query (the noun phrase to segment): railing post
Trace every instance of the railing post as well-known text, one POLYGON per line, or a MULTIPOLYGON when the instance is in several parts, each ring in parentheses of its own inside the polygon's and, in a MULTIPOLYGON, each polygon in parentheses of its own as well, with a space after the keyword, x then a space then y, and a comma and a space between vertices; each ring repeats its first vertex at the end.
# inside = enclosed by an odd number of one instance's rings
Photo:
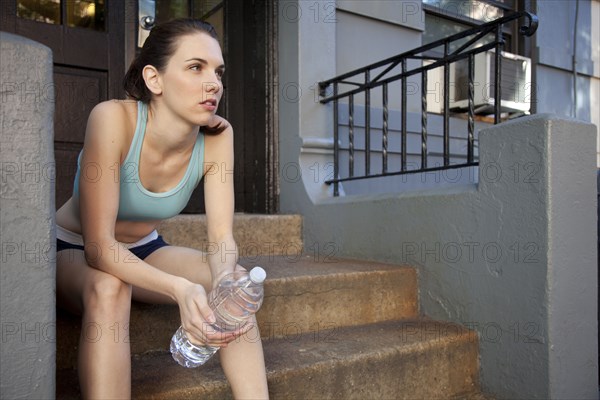
POLYGON ((494 123, 496 124, 500 123, 501 119, 501 52, 503 47, 502 28, 501 24, 496 27, 495 36, 496 40, 495 53, 495 86, 494 100, 495 112, 494 123))
POLYGON ((354 94, 350 94, 349 99, 349 176, 352 177, 354 176, 354 94))
MULTIPOLYGON (((443 93, 444 99, 443 122, 443 162, 444 166, 448 166, 450 164, 449 159, 449 108, 450 88, 450 73, 449 62, 445 60, 444 65, 444 89, 443 93)), ((444 44, 444 57, 446 58, 449 53, 449 43, 447 40, 444 44)))
POLYGON ((422 88, 421 106, 422 110, 421 117, 421 169, 427 168, 427 103, 427 95, 428 75, 427 77, 428 70, 422 70, 421 82, 422 88))
MULTIPOLYGON (((339 102, 337 98, 334 101, 333 121, 334 125, 334 142, 333 146, 334 154, 334 180, 335 178, 333 193, 335 197, 339 196, 339 184, 337 180, 339 176, 339 133, 338 122, 339 102)), ((333 85, 333 93, 335 97, 338 93, 338 84, 336 81, 333 85)))
POLYGON ((468 58, 468 136, 467 159, 467 163, 472 163, 474 156, 474 88, 474 55, 470 54, 468 58))
POLYGON ((382 173, 387 173, 388 167, 388 153, 387 155, 388 148, 388 85, 389 84, 385 83, 382 88, 383 92, 383 122, 382 145, 382 173))
POLYGON ((365 73, 365 83, 366 87, 365 92, 365 174, 366 176, 370 175, 370 90, 369 86, 370 82, 370 72, 368 69, 365 73))
POLYGON ((402 72, 402 88, 401 123, 401 171, 406 171, 407 157, 407 84, 406 79, 407 63, 407 59, 403 59, 401 64, 402 72))

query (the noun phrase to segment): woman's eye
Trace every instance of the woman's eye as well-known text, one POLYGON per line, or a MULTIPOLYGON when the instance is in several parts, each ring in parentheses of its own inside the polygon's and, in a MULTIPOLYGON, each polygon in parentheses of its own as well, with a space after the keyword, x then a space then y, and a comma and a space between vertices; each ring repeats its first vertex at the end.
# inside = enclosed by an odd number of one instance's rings
POLYGON ((224 74, 224 70, 216 70, 216 75, 220 78, 222 78, 224 74))
POLYGON ((192 70, 196 71, 200 71, 202 69, 200 65, 193 65, 189 68, 192 70))

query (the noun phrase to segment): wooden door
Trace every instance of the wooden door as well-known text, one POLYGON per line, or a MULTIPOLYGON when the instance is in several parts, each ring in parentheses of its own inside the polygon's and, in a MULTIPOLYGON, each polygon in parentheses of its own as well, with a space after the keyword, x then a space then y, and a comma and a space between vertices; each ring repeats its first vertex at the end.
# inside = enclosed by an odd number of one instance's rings
POLYGON ((26 37, 48 46, 53 51, 55 107, 54 130, 56 173, 56 207, 58 208, 71 196, 73 181, 75 175, 77 155, 82 147, 88 115, 92 108, 98 103, 109 98, 122 97, 121 81, 124 74, 124 2, 101 0, 82 1, 74 0, 49 0, 45 1, 27 0, 5 0, 0 3, 2 17, 0 29, 26 37))

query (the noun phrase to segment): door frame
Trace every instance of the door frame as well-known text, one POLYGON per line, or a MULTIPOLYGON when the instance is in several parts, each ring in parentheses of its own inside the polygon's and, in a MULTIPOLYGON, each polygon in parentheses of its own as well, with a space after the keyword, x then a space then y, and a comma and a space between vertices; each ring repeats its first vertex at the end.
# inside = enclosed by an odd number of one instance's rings
MULTIPOLYGON (((223 0, 224 26, 224 37, 220 38, 227 70, 223 80, 225 90, 219 113, 230 121, 234 129, 235 168, 233 173, 235 190, 235 212, 275 214, 279 211, 278 130, 278 17, 278 0, 223 0)), ((137 50, 137 32, 138 22, 127 25, 125 32, 127 65, 133 59, 137 50)), ((204 213, 203 194, 203 185, 199 185, 183 213, 204 213)), ((137 1, 128 0, 125 7, 127 15, 137 15, 137 1)))
POLYGON ((278 101, 278 18, 278 0, 261 0, 245 1, 225 0, 225 40, 224 47, 226 63, 237 67, 228 69, 225 82, 225 95, 234 100, 226 102, 226 114, 235 129, 235 159, 236 165, 234 179, 242 181, 236 187, 236 208, 245 212, 273 214, 279 212, 279 177, 278 164, 279 150, 278 101))

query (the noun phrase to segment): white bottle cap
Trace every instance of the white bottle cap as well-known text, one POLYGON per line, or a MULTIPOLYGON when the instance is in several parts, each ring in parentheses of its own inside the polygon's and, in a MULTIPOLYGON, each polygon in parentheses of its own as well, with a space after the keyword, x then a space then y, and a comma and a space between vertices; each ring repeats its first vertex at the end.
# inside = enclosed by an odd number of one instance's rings
POLYGON ((263 282, 266 278, 266 271, 262 268, 258 266, 256 266, 250 271, 249 276, 250 274, 250 280, 254 283, 259 284, 263 282))

